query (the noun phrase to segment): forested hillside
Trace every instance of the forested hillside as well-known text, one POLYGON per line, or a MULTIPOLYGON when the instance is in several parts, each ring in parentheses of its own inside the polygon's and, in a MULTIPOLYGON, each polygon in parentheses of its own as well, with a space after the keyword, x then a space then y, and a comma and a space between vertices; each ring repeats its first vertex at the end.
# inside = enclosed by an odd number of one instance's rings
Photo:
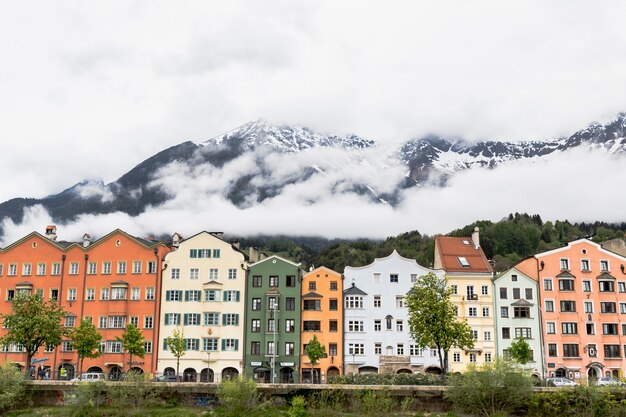
MULTIPOLYGON (((608 224, 603 222, 587 223, 571 223, 567 221, 543 222, 541 216, 515 213, 497 222, 485 221, 477 221, 462 228, 449 232, 446 236, 470 236, 474 227, 479 226, 481 244, 488 258, 493 259, 497 271, 503 271, 525 257, 564 245, 569 241, 584 237, 588 237, 597 242, 623 237, 626 230, 626 223, 608 224)), ((355 241, 304 237, 261 237, 241 239, 242 247, 254 246, 260 250, 277 254, 302 263, 304 268, 323 265, 342 273, 345 266, 362 266, 371 263, 375 258, 388 256, 395 248, 404 257, 416 259, 418 263, 424 266, 432 266, 434 253, 434 236, 421 235, 417 230, 386 238, 384 241, 362 240, 355 241)))

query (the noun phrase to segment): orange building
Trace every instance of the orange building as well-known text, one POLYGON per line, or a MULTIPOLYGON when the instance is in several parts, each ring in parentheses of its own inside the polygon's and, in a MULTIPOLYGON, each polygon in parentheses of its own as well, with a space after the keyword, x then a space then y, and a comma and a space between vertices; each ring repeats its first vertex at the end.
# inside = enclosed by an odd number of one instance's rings
MULTIPOLYGON (((45 237, 35 231, 0 251, 0 313, 11 312, 11 299, 20 291, 39 294, 45 299, 58 300, 67 313, 63 323, 67 328, 77 327, 83 317, 91 320, 103 336, 101 347, 102 355, 96 359, 84 359, 83 372, 104 372, 113 380, 132 367, 147 373, 155 373, 158 336, 159 297, 162 259, 170 249, 162 243, 131 236, 120 230, 116 230, 92 243, 89 235, 85 234, 82 242, 56 241, 56 226, 47 226, 45 237), (128 323, 135 323, 144 335, 146 354, 144 358, 134 358, 132 365, 116 336, 122 336, 128 323)), ((72 379, 78 371, 78 358, 69 340, 64 340, 61 346, 50 349, 42 349, 33 359, 49 370, 51 378, 72 379)), ((0 358, 25 366, 25 354, 20 346, 3 346, 0 358)))
POLYGON ((609 375, 623 377, 626 366, 626 274, 626 258, 604 249, 601 245, 586 239, 569 242, 567 246, 535 255, 539 279, 545 349, 546 368, 548 376, 564 376, 576 379, 592 379, 609 375))
POLYGON ((302 289, 302 311, 301 315, 302 325, 301 342, 303 346, 300 363, 301 375, 301 382, 315 383, 326 382, 328 377, 342 374, 343 343, 343 304, 342 300, 343 288, 343 280, 341 274, 325 267, 319 267, 303 276, 302 289), (306 346, 314 335, 326 349, 326 355, 314 365, 311 364, 305 352, 306 346))

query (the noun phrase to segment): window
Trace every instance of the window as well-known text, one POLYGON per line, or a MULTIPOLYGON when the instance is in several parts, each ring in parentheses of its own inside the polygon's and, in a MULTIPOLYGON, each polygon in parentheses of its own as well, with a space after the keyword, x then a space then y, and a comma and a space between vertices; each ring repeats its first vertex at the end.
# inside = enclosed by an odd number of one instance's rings
POLYGON ((270 355, 276 355, 275 349, 275 345, 273 341, 269 341, 268 343, 267 341, 267 354, 270 355))
POLYGON ((381 331, 382 329, 382 321, 379 319, 375 320, 374 321, 374 331, 381 331))
POLYGON ((199 339, 187 338, 185 338, 186 348, 187 351, 195 351, 199 350, 199 339))
POLYGON ((555 322, 547 322, 546 325, 546 330, 547 334, 556 334, 556 326, 555 322))
MULTIPOLYGON (((255 341, 251 342, 251 355, 259 355, 261 354, 260 349, 260 342, 258 341, 255 341)), ((203 349, 206 350, 208 349, 203 349)))
POLYGON ((618 327, 617 323, 603 323, 603 334, 606 335, 618 335, 618 327))
POLYGON ((382 344, 380 342, 376 342, 374 345, 374 353, 375 355, 379 355, 382 354, 382 344))
POLYGON ((588 280, 583 280, 582 283, 583 291, 586 292, 591 292, 591 282, 588 280))
POLYGON ((67 340, 63 340, 65 341, 62 341, 62 351, 65 352, 72 352, 74 349, 71 341, 67 340))
POLYGON ((68 291, 67 300, 70 301, 75 301, 77 292, 76 288, 69 288, 68 291))
POLYGON ((315 321, 312 320, 308 321, 303 321, 303 331, 320 331, 321 329, 321 322, 319 321, 315 321))
POLYGON ((45 275, 46 273, 46 264, 44 263, 38 263, 37 266, 37 275, 45 275))
POLYGON ((513 288, 513 299, 517 300, 520 299, 520 288, 513 288))
POLYGON ((316 281, 309 281, 309 283, 308 287, 309 291, 315 291, 316 289, 316 281))
POLYGON ((180 269, 178 268, 172 268, 170 272, 170 277, 172 280, 176 280, 180 279, 180 269))
POLYGON ((287 277, 286 275, 286 286, 289 287, 295 287, 296 285, 296 277, 292 275, 288 275, 287 277))
POLYGON ((468 312, 468 316, 471 317, 477 317, 477 308, 475 307, 469 307, 468 312))
POLYGON ((626 282, 618 282, 618 291, 621 293, 626 293, 626 282))
POLYGON ((511 277, 511 281, 516 282, 518 281, 518 277, 517 274, 512 274, 511 277))
POLYGON ((609 272, 609 261, 607 260, 601 260, 600 263, 600 268, 601 272, 609 272))
POLYGON ((239 314, 233 313, 226 313, 222 314, 223 325, 226 326, 237 326, 239 323, 239 314))
POLYGON ((237 269, 231 268, 229 268, 228 271, 228 278, 229 280, 233 280, 237 279, 237 269))
POLYGON ((560 261, 560 269, 563 270, 569 270, 569 260, 565 258, 561 258, 560 261))
POLYGON ((379 295, 374 295, 373 300, 373 306, 376 308, 380 308, 381 306, 381 296, 379 295))
POLYGON ((70 265, 70 269, 69 274, 72 275, 77 275, 79 272, 79 263, 77 262, 71 262, 70 265))
POLYGON ((321 311, 321 300, 304 300, 303 305, 303 310, 306 311, 321 311))
POLYGON ((509 308, 507 307, 501 307, 500 310, 500 314, 502 318, 508 318, 509 316, 509 308))
POLYGON ((614 286, 614 282, 612 281, 599 281, 598 283, 600 292, 615 292, 614 286))
POLYGON ((348 309, 362 309, 363 307, 363 300, 362 296, 346 296, 345 299, 345 308, 348 309))
POLYGON ((589 272, 590 270, 590 264, 588 259, 582 259, 581 262, 581 271, 585 272, 589 272))
POLYGON ((483 285, 481 288, 481 295, 488 295, 488 287, 487 285, 483 285))
POLYGON ((252 286, 255 287, 261 287, 262 285, 262 276, 256 275, 252 277, 252 286))
POLYGON ((473 285, 469 285, 466 288, 466 292, 468 300, 469 299, 474 299, 474 287, 473 285))
POLYGON ((510 339, 510 328, 508 327, 503 327, 502 330, 502 338, 505 339, 510 339))
POLYGON ((595 333, 595 327, 594 323, 587 323, 586 326, 586 331, 587 335, 594 335, 595 333))
POLYGON ((215 325, 219 325, 219 313, 217 312, 205 312, 204 314, 203 312, 204 320, 204 325, 207 326, 215 325))
POLYGON ((530 307, 514 307, 514 318, 530 318, 530 307))
POLYGON ((329 302, 329 310, 332 311, 337 311, 338 309, 338 300, 336 299, 330 299, 329 302))
POLYGON ((154 287, 146 287, 145 295, 145 299, 148 300, 154 300, 155 295, 155 291, 154 287))
POLYGON ((348 346, 348 354, 351 355, 363 355, 364 353, 364 344, 362 343, 349 343, 348 346))
POLYGON ((336 343, 330 343, 329 346, 329 355, 332 356, 337 356, 338 349, 336 343))
POLYGON ((285 355, 288 356, 293 356, 295 351, 294 346, 294 342, 285 342, 285 355))
POLYGON ((549 343, 548 346, 548 356, 552 357, 556 357, 558 356, 557 351, 557 344, 555 343, 549 343))
POLYGON ((220 301, 220 290, 204 290, 205 292, 205 301, 220 301))
POLYGON ((395 274, 390 274, 390 282, 393 283, 398 283, 399 281, 399 275, 394 273, 395 274))
POLYGON ((399 332, 403 332, 403 320, 396 320, 396 331, 399 332))
POLYGON ((144 341, 144 353, 152 353, 152 342, 150 341, 144 341))
POLYGON ((131 300, 140 300, 140 288, 136 287, 133 287, 131 290, 131 300))
POLYGON ((221 250, 219 249, 213 249, 213 258, 220 258, 221 254, 221 250))
POLYGON ((117 264, 117 274, 126 274, 127 268, 127 262, 125 261, 118 261, 117 264))
POLYGON ((122 353, 123 349, 122 342, 118 341, 106 341, 106 353, 122 353))
POLYGON ((519 338, 530 339, 532 338, 531 328, 527 327, 523 327, 519 328, 515 328, 515 338, 519 338))
POLYGON ((223 291, 224 301, 227 302, 239 302, 240 300, 240 291, 236 290, 225 290, 227 291, 223 291))
POLYGON ((267 322, 267 331, 270 332, 275 332, 276 330, 276 320, 274 319, 268 319, 267 322))
POLYGON ((472 330, 472 336, 475 341, 477 341, 479 335, 477 330, 472 330))
POLYGON ((474 353, 470 353, 469 356, 469 362, 472 363, 476 363, 476 354, 474 353))
POLYGON ((626 314, 626 303, 620 303, 620 313, 622 314, 626 314))
POLYGON ((142 271, 142 261, 134 260, 132 264, 132 273, 135 274, 140 274, 142 271))
POLYGON ((102 264, 102 274, 111 274, 111 262, 109 261, 104 261, 102 264))
POLYGON ((148 266, 147 271, 147 273, 151 274, 155 274, 157 270, 156 268, 157 264, 156 261, 148 261, 147 266, 148 266))
POLYGON ((8 273, 7 275, 9 276, 13 276, 17 275, 17 264, 9 264, 8 273))
POLYGON ((165 321, 165 325, 170 325, 177 326, 181 324, 181 322, 180 317, 181 317, 180 313, 167 313, 164 315, 165 321))
POLYGON ((218 269, 216 268, 210 268, 209 271, 209 280, 214 280, 212 281, 218 280, 218 269))
POLYGON ((290 333, 296 332, 295 331, 295 319, 285 319, 285 332, 290 333))
POLYGON ((336 320, 329 320, 329 331, 332 332, 337 332, 338 330, 338 321, 336 320))
POLYGON ((562 291, 574 291, 574 280, 570 279, 559 279, 559 290, 562 291))
POLYGON ((259 298, 253 298, 252 301, 252 311, 260 311, 261 309, 261 299, 259 298))
POLYGON ((99 322, 98 327, 101 328, 107 328, 107 319, 109 319, 105 316, 101 316, 100 318, 99 316, 99 322))
POLYGON ((484 331, 484 341, 491 341, 491 331, 484 331))
POLYGON ((451 286, 451 294, 454 295, 458 295, 458 285, 454 284, 452 285, 451 286))
POLYGON ((579 357, 579 348, 578 344, 563 344, 563 356, 566 357, 579 357))
POLYGON ((95 300, 95 289, 93 288, 87 288, 86 293, 86 300, 91 301, 95 300))
POLYGON ((604 345, 604 354, 605 358, 620 358, 620 347, 621 346, 612 344, 610 345, 604 345))
POLYGON ((195 280, 199 279, 199 269, 197 268, 190 268, 189 277, 191 280, 195 280))
POLYGON ((482 317, 489 317, 490 315, 490 308, 488 307, 483 307, 482 310, 482 317))
POLYGON ((217 351, 218 349, 218 339, 216 338, 203 338, 203 350, 206 351, 217 351))
MULTIPOLYGON (((278 287, 279 285, 279 277, 277 276, 269 276, 269 287, 278 287)), ((310 285, 309 286, 310 288, 310 285)))
POLYGON ((590 301, 585 301, 583 302, 584 306, 584 312, 587 313, 593 313, 593 303, 590 301))
POLYGON ((331 291, 335 291, 338 290, 338 285, 337 281, 331 281, 330 284, 330 289, 331 291))
POLYGON ((551 291, 553 290, 552 281, 551 279, 545 279, 543 280, 544 286, 544 290, 547 291, 551 291))
POLYGON ((528 300, 532 300, 533 298, 533 292, 532 288, 526 288, 525 291, 525 299, 528 300))
POLYGON ((458 363, 462 362, 461 361, 461 356, 459 352, 454 352, 453 355, 453 362, 458 363))
POLYGON ((276 297, 268 297, 268 309, 271 310, 279 310, 279 306, 276 297))
POLYGON ((77 316, 65 316, 64 322, 64 326, 67 327, 75 327, 76 317, 77 316))
POLYGON ((466 258, 464 257, 457 257, 458 260, 460 265, 463 267, 470 267, 470 265, 466 258))
POLYGON ((126 300, 127 298, 127 288, 121 287, 115 287, 111 289, 111 299, 114 300, 126 300))
POLYGON ((404 306, 404 296, 397 296, 395 297, 396 303, 396 308, 403 308, 404 306))
POLYGON ((144 316, 144 326, 143 324, 144 329, 152 329, 154 323, 153 316, 144 316))
POLYGON ((1 277, 4 273, 4 265, 2 264, 0 264, 0 275, 1 277))
POLYGON ((397 346, 397 355, 404 355, 404 344, 402 343, 398 343, 397 346))
POLYGON ((575 312, 576 310, 575 305, 575 301, 560 301, 560 306, 561 312, 575 312))
POLYGON ((601 302, 601 312, 604 313, 616 313, 616 306, 615 302, 601 302))
POLYGON ((578 334, 577 327, 577 323, 575 322, 563 322, 562 324, 561 322, 562 328, 562 334, 578 334))
POLYGON ((554 312, 554 301, 550 300, 546 300, 545 303, 545 311, 548 312, 554 312))
POLYGON ((138 328, 139 327, 138 322, 138 317, 136 316, 130 316, 129 320, 130 324, 131 324, 138 328))
POLYGON ((108 328, 124 328, 126 324, 126 317, 124 316, 110 316, 109 319, 108 324, 108 328))
POLYGON ((286 304, 285 307, 287 311, 295 311, 295 298, 291 297, 287 297, 285 301, 286 304))
POLYGON ((200 325, 201 315, 198 313, 185 313, 183 317, 184 320, 183 324, 186 325, 194 326, 194 325, 198 326, 200 325))

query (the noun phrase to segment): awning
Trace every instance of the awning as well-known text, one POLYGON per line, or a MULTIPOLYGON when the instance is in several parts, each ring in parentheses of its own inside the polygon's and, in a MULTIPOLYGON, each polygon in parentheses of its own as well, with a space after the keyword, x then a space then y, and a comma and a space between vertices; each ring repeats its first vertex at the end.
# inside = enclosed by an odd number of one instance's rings
POLYGON ((122 367, 123 365, 122 363, 110 362, 105 362, 104 365, 107 366, 115 366, 122 367))

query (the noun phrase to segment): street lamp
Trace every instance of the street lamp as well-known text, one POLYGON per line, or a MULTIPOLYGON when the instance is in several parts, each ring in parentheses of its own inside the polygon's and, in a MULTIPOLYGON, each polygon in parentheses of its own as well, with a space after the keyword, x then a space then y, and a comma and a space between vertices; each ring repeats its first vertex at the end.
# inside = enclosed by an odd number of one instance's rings
POLYGON ((277 350, 276 343, 276 301, 274 301, 271 306, 271 312, 273 327, 273 349, 271 358, 272 376, 272 382, 274 385, 276 376, 275 367, 275 359, 277 350))

